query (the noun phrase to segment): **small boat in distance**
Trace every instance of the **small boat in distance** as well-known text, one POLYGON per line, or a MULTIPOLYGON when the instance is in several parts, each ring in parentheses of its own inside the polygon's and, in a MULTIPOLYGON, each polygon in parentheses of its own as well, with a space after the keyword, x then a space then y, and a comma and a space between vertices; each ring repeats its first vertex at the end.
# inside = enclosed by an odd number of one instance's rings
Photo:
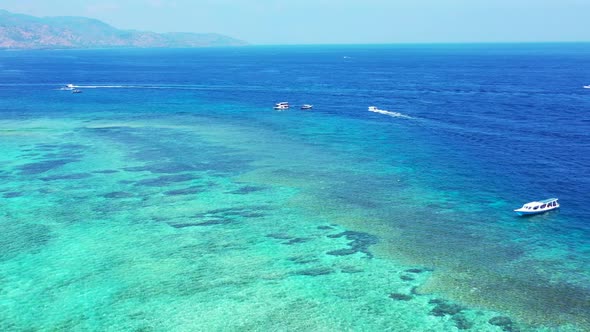
POLYGON ((560 207, 558 200, 558 198, 551 198, 545 200, 539 201, 535 201, 524 204, 521 208, 513 210, 520 216, 538 214, 542 213, 556 209, 560 207))
POLYGON ((275 110, 285 110, 289 108, 289 103, 287 102, 278 102, 280 103, 276 103, 274 107, 275 110))
POLYGON ((308 110, 313 108, 313 105, 308 104, 304 104, 301 106, 301 110, 308 110))
POLYGON ((583 87, 583 88, 590 89, 590 85, 586 85, 584 86, 583 87))

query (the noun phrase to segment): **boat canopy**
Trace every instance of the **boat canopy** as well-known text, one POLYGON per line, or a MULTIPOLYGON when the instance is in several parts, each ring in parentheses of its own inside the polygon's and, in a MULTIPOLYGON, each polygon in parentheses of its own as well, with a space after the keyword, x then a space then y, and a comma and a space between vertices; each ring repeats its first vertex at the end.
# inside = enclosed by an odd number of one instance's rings
POLYGON ((559 200, 557 199, 559 198, 551 198, 544 200, 540 201, 540 203, 549 203, 555 201, 559 200))

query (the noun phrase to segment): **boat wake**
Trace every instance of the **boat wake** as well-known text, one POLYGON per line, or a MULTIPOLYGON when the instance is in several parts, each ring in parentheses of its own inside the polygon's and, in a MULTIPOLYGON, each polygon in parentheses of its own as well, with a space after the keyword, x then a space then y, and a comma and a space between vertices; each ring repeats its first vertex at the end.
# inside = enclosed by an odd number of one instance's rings
POLYGON ((393 117, 402 118, 413 119, 413 117, 397 112, 390 111, 378 109, 377 107, 371 106, 367 109, 371 112, 387 115, 393 117))
POLYGON ((134 89, 154 89, 175 88, 173 87, 154 86, 142 85, 79 85, 69 84, 66 86, 59 89, 61 90, 84 89, 121 89, 125 88, 134 89))

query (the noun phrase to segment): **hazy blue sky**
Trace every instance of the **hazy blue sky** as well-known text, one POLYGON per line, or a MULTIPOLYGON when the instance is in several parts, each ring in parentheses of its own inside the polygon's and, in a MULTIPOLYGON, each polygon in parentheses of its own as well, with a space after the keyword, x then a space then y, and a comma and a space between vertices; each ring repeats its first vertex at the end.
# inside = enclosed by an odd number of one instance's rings
POLYGON ((216 32, 242 39, 254 44, 376 43, 423 42, 573 41, 590 41, 590 0, 350 0, 82 0, 0 0, 0 9, 38 16, 87 16, 102 20, 118 28, 167 32, 179 31, 194 32, 216 32))

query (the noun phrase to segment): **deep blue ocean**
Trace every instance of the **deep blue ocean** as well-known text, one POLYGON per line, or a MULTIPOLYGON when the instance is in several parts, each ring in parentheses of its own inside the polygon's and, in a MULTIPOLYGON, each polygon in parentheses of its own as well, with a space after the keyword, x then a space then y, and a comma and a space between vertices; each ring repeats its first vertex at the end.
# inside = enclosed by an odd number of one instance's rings
POLYGON ((590 44, 548 44, 377 45, 337 46, 253 46, 236 48, 117 50, 0 51, 0 230, 0 329, 5 330, 308 330, 323 331, 360 330, 590 331, 590 88, 590 44), (528 201, 559 197, 561 209, 532 217, 519 217, 512 211, 528 201), (293 106, 288 111, 273 111, 273 105, 286 100, 293 106), (62 87, 74 83, 83 92, 75 95, 62 87), (370 113, 367 106, 375 106, 390 113, 370 113), (309 112, 298 109, 304 103, 315 105, 309 112))

